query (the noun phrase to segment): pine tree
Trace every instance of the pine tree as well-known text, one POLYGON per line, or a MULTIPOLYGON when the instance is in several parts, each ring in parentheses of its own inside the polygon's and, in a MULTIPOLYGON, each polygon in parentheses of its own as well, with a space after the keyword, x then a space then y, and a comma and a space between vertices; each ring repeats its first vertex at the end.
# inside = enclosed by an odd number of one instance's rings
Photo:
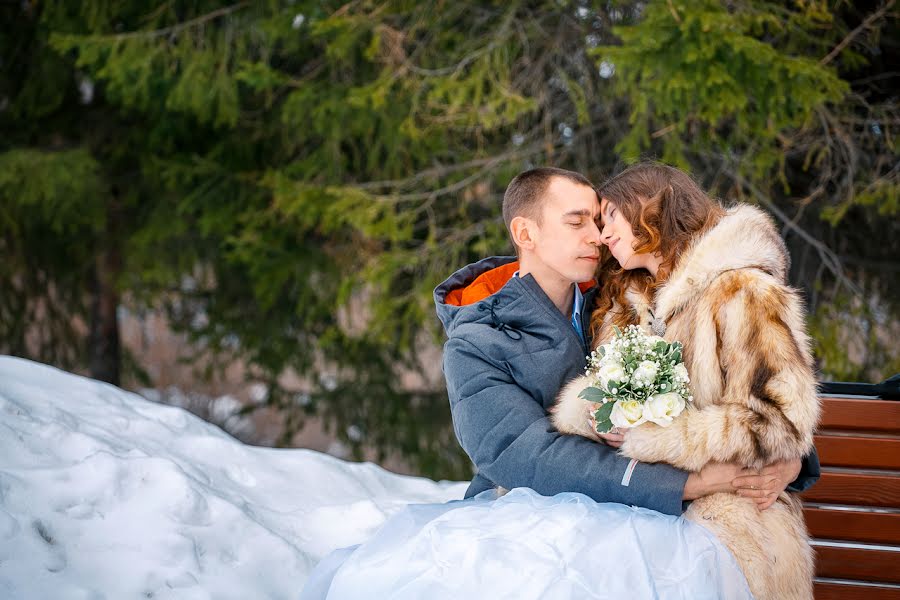
POLYGON ((433 287, 454 270, 485 255, 510 252, 499 210, 501 194, 512 175, 535 164, 552 164, 578 170, 599 181, 627 161, 654 155, 688 168, 722 199, 753 201, 782 216, 795 258, 793 280, 809 291, 825 373, 861 378, 890 372, 897 342, 875 337, 863 362, 839 361, 860 313, 876 327, 896 320, 896 278, 884 263, 897 253, 897 100, 887 66, 897 59, 896 11, 892 2, 863 11, 841 2, 682 1, 425 3, 402 1, 133 2, 125 4, 60 1, 2 5, 0 85, 0 244, 5 260, 1 268, 0 334, 3 350, 116 380, 120 369, 139 370, 141 357, 119 357, 116 307, 162 309, 215 369, 240 358, 269 390, 268 402, 288 415, 284 444, 311 411, 319 412, 358 450, 363 443, 414 457, 418 469, 433 476, 465 477, 468 463, 456 448, 442 385, 423 376, 428 347, 442 338, 430 297, 433 287), (297 373, 306 387, 286 389, 282 375, 297 373), (867 240, 888 233, 882 245, 867 240))

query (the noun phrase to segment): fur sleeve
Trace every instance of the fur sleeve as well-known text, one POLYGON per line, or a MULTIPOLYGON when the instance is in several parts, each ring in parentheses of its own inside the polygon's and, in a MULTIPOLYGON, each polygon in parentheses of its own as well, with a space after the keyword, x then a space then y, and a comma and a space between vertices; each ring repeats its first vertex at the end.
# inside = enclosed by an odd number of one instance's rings
POLYGON ((596 441, 596 435, 590 423, 589 416, 589 403, 577 395, 590 384, 590 379, 585 376, 580 376, 569 382, 560 392, 556 402, 550 411, 551 422, 560 433, 572 435, 579 435, 596 441))
MULTIPOLYGON (((559 393, 556 401, 550 411, 551 422, 560 433, 571 435, 579 435, 597 441, 597 435, 589 421, 591 404, 577 396, 581 391, 591 385, 590 380, 587 376, 581 376, 574 379, 564 386, 559 393)), ((607 342, 615 335, 612 323, 612 315, 615 310, 623 310, 619 304, 613 304, 615 309, 606 313, 598 331, 591 342, 594 349, 607 342)))
POLYGON ((710 461, 732 462, 759 467, 777 460, 799 458, 811 451, 819 406, 808 338, 805 330, 802 303, 795 292, 766 275, 743 270, 722 278, 717 290, 709 291, 713 300, 709 307, 714 315, 724 391, 719 402, 699 410, 691 408, 666 429, 649 423, 628 432, 621 449, 626 456, 648 462, 665 462, 686 470, 697 471, 710 461))

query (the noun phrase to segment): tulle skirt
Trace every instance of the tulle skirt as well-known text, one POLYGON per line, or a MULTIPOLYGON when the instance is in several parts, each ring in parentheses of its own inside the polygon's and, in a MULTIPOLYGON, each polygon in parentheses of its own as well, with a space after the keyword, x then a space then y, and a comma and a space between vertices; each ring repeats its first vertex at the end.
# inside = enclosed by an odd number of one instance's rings
POLYGON ((710 532, 693 522, 641 508, 594 501, 582 494, 566 493, 547 498, 523 487, 498 498, 492 490, 470 499, 441 504, 411 505, 389 519, 371 539, 360 545, 335 551, 321 561, 305 584, 300 600, 419 599, 448 599, 513 598, 517 600, 588 599, 752 599, 745 579, 733 556, 710 532))

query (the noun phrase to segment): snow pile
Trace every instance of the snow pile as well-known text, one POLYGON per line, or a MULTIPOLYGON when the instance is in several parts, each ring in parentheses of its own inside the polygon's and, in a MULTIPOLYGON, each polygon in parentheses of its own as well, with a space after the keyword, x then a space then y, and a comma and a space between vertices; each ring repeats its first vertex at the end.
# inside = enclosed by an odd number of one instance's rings
POLYGON ((439 482, 393 474, 375 465, 350 463, 309 450, 281 450, 247 446, 180 408, 157 404, 111 386, 22 359, 0 356, 0 598, 296 598, 313 566, 331 550, 363 541, 391 515, 410 502, 442 502, 463 497, 466 483, 439 482))

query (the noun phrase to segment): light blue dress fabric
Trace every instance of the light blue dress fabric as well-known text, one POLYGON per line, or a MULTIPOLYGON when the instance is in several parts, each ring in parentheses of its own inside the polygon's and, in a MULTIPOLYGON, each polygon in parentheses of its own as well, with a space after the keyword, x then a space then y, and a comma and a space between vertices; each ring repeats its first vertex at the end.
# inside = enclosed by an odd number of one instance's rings
POLYGON ((320 562, 306 583, 300 600, 356 600, 364 597, 394 600, 508 598, 519 600, 592 599, 629 599, 740 600, 752 598, 739 566, 728 550, 708 530, 688 520, 645 509, 610 503, 598 503, 579 493, 564 493, 545 498, 530 489, 519 488, 498 499, 491 490, 468 500, 429 505, 411 505, 391 518, 368 542, 333 552, 320 562))

